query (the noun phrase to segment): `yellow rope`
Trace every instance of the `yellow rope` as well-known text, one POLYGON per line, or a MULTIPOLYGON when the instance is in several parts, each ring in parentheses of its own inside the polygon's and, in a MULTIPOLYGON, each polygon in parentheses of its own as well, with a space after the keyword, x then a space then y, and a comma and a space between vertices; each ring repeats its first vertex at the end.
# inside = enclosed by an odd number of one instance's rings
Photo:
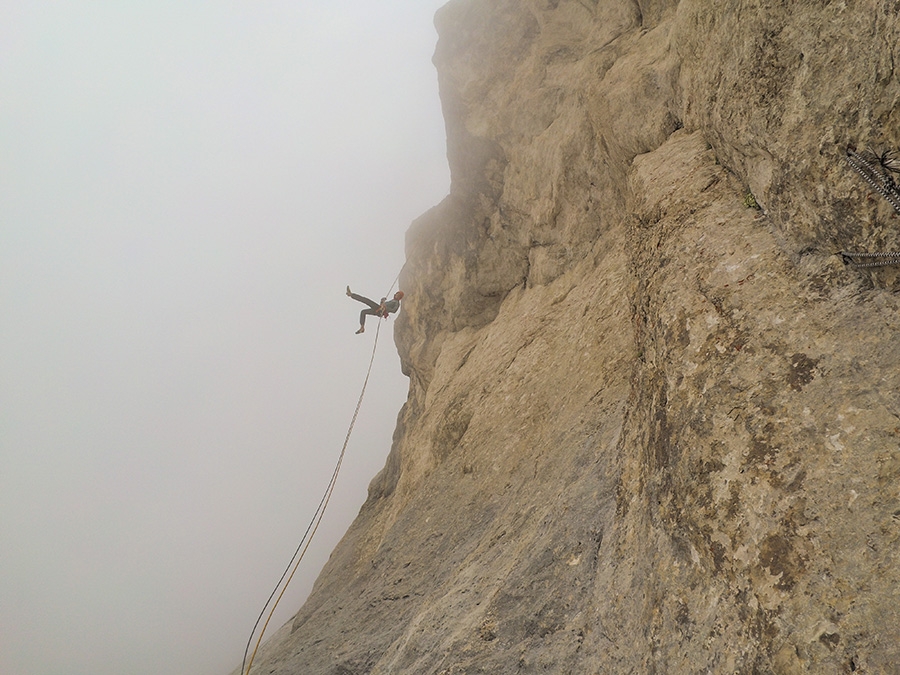
MULTIPOLYGON (((322 519, 325 510, 333 492, 346 451, 352 431, 359 413, 374 361, 381 324, 379 320, 376 330, 376 334, 366 375, 342 448, 330 481, 316 511, 284 573, 264 606, 253 628, 245 650, 241 671, 242 675, 248 675, 268 625, 277 607, 300 564, 322 519), (252 653, 248 662, 247 654, 254 635, 264 614, 280 586, 281 591, 276 598, 262 627, 252 653), (290 574, 284 579, 290 569, 290 574)), ((391 291, 399 278, 399 272, 391 286, 391 291)))

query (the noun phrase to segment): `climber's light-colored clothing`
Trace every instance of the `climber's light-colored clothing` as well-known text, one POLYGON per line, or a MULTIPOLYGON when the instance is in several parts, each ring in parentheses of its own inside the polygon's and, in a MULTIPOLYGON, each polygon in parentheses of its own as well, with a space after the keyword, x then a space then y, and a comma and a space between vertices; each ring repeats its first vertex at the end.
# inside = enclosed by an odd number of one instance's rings
POLYGON ((400 301, 398 300, 392 299, 385 302, 385 299, 382 299, 382 303, 385 312, 385 316, 388 314, 395 313, 399 310, 400 306, 400 301))

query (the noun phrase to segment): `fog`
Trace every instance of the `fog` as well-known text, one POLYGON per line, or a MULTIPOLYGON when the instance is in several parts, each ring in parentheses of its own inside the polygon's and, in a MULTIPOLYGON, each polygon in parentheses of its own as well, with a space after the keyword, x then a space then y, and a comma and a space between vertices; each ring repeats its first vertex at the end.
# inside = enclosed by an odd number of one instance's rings
MULTIPOLYGON (((437 39, 431 17, 444 0, 218 2, 149 0, 4 3, 0 37, 0 333, 0 672, 11 675, 225 675, 239 665, 253 623, 299 541, 331 476, 364 379, 376 330, 355 335, 360 306, 344 295, 345 286, 376 299, 387 293, 404 260, 404 233, 413 219, 442 199, 449 189, 443 124, 431 56, 437 39)), ((368 483, 384 463, 407 387, 391 337, 394 319, 384 321, 371 379, 329 510, 270 628, 271 633, 300 607, 316 575, 364 501, 368 483)))

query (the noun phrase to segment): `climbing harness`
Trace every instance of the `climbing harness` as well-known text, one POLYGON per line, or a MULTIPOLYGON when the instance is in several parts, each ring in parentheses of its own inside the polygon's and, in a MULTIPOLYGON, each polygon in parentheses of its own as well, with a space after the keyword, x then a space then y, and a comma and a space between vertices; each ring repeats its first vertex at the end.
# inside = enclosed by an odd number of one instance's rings
MULTIPOLYGON (((268 625, 277 607, 300 564, 318 528, 334 489, 343 462, 350 437, 360 410, 373 365, 382 322, 378 321, 371 355, 363 385, 331 478, 321 500, 292 557, 262 609, 254 625, 244 652, 241 670, 241 675, 248 675, 268 625), (250 645, 268 608, 268 615, 262 625, 255 646, 250 654, 250 645)), ((386 296, 388 297, 399 279, 399 272, 386 296)))
MULTIPOLYGON (((860 153, 853 149, 847 149, 846 161, 867 183, 890 203, 896 212, 900 215, 900 189, 890 173, 896 173, 898 169, 896 162, 889 151, 879 154, 869 151, 860 153)), ((855 268, 873 268, 900 265, 900 252, 861 252, 841 251, 840 254, 844 263, 855 268)))

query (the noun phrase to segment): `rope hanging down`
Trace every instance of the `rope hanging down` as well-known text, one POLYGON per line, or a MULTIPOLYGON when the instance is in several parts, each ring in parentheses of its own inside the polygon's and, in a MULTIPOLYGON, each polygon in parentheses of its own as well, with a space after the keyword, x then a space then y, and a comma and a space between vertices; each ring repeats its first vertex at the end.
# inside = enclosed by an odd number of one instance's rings
MULTIPOLYGON (((373 365, 382 321, 378 321, 371 355, 363 385, 341 450, 331 478, 320 502, 290 561, 262 609, 253 627, 244 653, 241 670, 241 675, 248 675, 268 625, 277 607, 301 562, 321 521, 334 489, 352 432, 360 410, 373 365), (248 660, 251 643, 270 604, 271 604, 268 615, 260 630, 256 643, 248 660)), ((391 292, 399 279, 399 272, 387 295, 391 292)))

